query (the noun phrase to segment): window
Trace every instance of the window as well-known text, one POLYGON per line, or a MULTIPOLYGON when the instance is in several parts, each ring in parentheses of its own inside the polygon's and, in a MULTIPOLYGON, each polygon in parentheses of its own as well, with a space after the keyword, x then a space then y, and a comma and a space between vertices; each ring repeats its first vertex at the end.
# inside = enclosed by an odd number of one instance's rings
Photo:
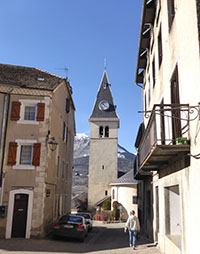
POLYGON ((31 120, 35 121, 36 119, 36 107, 34 106, 25 106, 24 115, 24 120, 31 120))
POLYGON ((158 58, 159 62, 159 68, 160 68, 162 61, 163 52, 162 51, 162 40, 161 27, 160 28, 160 29, 158 37, 158 56, 159 60, 158 58))
POLYGON ((176 142, 176 138, 182 136, 181 120, 181 115, 180 110, 178 107, 179 103, 180 105, 179 87, 178 69, 177 65, 171 79, 171 95, 172 111, 172 132, 173 144, 177 143, 176 142), (172 108, 177 108, 175 109, 172 108))
POLYGON ((155 231, 156 234, 157 241, 158 239, 159 225, 159 191, 158 186, 156 186, 155 191, 155 196, 156 198, 155 202, 156 206, 156 233, 155 231))
POLYGON ((157 1, 157 13, 156 22, 156 26, 158 26, 159 16, 160 18, 161 4, 161 0, 157 1))
POLYGON ((108 191, 106 189, 105 191, 105 196, 109 195, 108 194, 108 191))
POLYGON ((161 114, 160 115, 160 128, 161 144, 164 145, 165 145, 165 122, 164 107, 164 99, 162 99, 160 107, 161 114))
POLYGON ((70 99, 68 97, 66 100, 66 113, 69 113, 70 111, 70 99))
POLYGON ((62 178, 66 177, 65 176, 65 162, 63 160, 62 167, 62 178))
POLYGON ((104 170, 104 165, 102 165, 102 170, 104 170))
POLYGON ((58 178, 59 176, 59 168, 60 160, 60 156, 57 156, 57 169, 56 172, 57 170, 56 174, 58 178))
POLYGON ((103 126, 100 126, 99 129, 99 137, 103 137, 103 126))
POLYGON ((150 77, 148 80, 149 87, 148 85, 148 104, 150 104, 151 98, 151 88, 150 77))
POLYGON ((64 121, 63 123, 63 140, 66 144, 67 143, 68 135, 68 128, 65 123, 64 121))
POLYGON ((156 78, 155 77, 155 57, 153 58, 152 67, 152 75, 153 83, 153 87, 155 87, 156 78))
POLYGON ((146 114, 147 108, 147 103, 146 94, 145 92, 144 101, 144 110, 146 114))
POLYGON ((168 16, 169 30, 170 32, 172 24, 174 19, 175 13, 175 9, 174 0, 167 0, 168 12, 168 16))
POLYGON ((182 223, 181 212, 181 198, 179 189, 179 185, 175 185, 173 186, 165 187, 165 193, 164 191, 165 197, 165 215, 166 213, 165 224, 166 234, 171 236, 170 239, 175 242, 181 246, 182 223))
POLYGON ((20 164, 25 165, 23 164, 27 165, 31 165, 32 163, 32 158, 33 146, 31 145, 21 145, 20 160, 20 164))
POLYGON ((24 99, 21 100, 12 102, 11 115, 11 120, 16 121, 21 124, 37 124, 41 121, 44 121, 45 109, 45 104, 40 102, 39 100, 22 100, 24 99))
POLYGON ((109 137, 109 126, 106 126, 105 129, 105 137, 109 137))
POLYGON ((36 140, 16 140, 16 142, 10 142, 9 145, 8 156, 8 160, 7 164, 13 168, 14 169, 23 169, 27 170, 31 169, 35 169, 35 167, 40 165, 40 157, 41 145, 39 142, 38 144, 36 140))
POLYGON ((137 196, 132 196, 132 204, 138 204, 138 200, 137 196))
POLYGON ((113 188, 112 193, 112 199, 115 199, 115 190, 113 188))

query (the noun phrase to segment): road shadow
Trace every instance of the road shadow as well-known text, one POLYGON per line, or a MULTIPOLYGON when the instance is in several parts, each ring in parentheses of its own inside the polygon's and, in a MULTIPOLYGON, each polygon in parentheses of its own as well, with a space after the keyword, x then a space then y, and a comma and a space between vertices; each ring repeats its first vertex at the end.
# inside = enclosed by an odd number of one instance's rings
MULTIPOLYGON (((83 243, 78 240, 61 238, 55 240, 51 235, 47 238, 43 239, 24 239, 20 238, 4 239, 0 239, 0 253, 5 253, 11 251, 14 253, 15 251, 23 254, 23 252, 30 252, 35 253, 40 252, 55 253, 87 253, 101 251, 106 251, 116 249, 120 249, 127 248, 129 244, 128 243, 128 233, 124 233, 123 228, 121 227, 112 228, 108 228, 103 226, 99 227, 98 226, 93 228, 93 229, 88 235, 83 243)), ((145 240, 140 240, 137 244, 144 244, 145 240)))

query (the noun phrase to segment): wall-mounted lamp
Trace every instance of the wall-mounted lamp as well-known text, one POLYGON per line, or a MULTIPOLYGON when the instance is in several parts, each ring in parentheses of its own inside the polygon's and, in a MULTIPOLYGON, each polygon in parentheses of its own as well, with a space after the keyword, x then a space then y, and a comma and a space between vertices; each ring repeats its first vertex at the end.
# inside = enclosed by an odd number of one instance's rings
POLYGON ((49 137, 50 132, 48 132, 48 134, 46 138, 46 143, 49 147, 51 151, 55 151, 57 147, 58 143, 55 139, 55 137, 49 137))

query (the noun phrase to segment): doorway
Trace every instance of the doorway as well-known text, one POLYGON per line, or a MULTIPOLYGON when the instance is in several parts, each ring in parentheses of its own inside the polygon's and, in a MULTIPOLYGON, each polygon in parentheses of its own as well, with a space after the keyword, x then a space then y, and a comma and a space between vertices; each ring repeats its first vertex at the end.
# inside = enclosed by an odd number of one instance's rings
POLYGON ((12 230, 12 237, 25 237, 26 235, 27 216, 28 202, 28 195, 26 194, 15 194, 14 203, 13 217, 12 230))
MULTIPOLYGON (((24 212, 26 215, 26 219, 25 221, 24 216, 20 216, 24 219, 26 225, 25 228, 25 235, 22 237, 26 238, 30 238, 31 228, 32 215, 33 203, 33 190, 24 189, 20 188, 22 189, 11 190, 9 193, 8 212, 7 216, 6 229, 6 233, 5 238, 8 239, 12 237, 21 237, 19 235, 15 236, 15 232, 16 222, 15 221, 18 216, 15 212, 16 209, 24 209, 25 207, 25 210, 21 210, 17 212, 21 213, 19 212, 24 212), (26 209, 26 214, 25 212, 26 209)), ((19 233, 22 234, 22 233, 23 232, 19 233)))

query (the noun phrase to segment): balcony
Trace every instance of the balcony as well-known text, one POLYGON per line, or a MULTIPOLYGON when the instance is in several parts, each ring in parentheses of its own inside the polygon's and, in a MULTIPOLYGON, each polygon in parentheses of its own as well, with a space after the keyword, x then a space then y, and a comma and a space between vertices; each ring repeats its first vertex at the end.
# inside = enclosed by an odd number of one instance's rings
POLYGON ((155 104, 153 110, 145 113, 145 117, 149 119, 146 129, 141 132, 142 129, 140 125, 137 139, 136 140, 136 146, 138 149, 138 154, 135 169, 135 174, 144 175, 144 172, 157 171, 169 165, 172 161, 176 161, 190 153, 189 134, 189 123, 192 111, 191 107, 187 104, 155 104))

